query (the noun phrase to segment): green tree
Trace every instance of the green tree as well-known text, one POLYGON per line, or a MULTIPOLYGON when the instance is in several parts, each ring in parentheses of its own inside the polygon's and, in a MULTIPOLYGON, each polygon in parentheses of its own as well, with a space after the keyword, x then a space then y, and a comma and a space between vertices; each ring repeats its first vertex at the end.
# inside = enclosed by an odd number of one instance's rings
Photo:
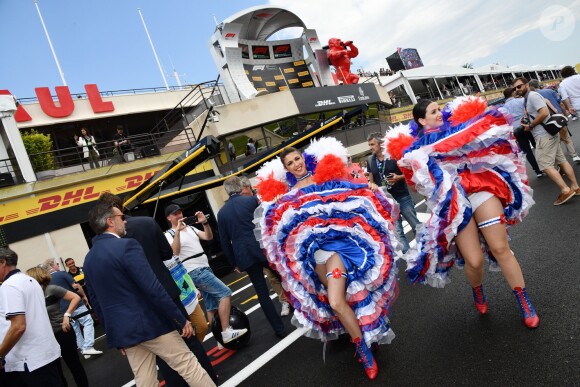
POLYGON ((468 63, 463 64, 463 66, 461 67, 468 69, 473 69, 473 67, 474 69, 473 64, 468 62, 468 63))
POLYGON ((53 153, 45 153, 53 151, 53 143, 50 135, 41 133, 32 128, 30 131, 22 133, 21 136, 23 140, 24 146, 29 156, 33 168, 35 172, 50 170, 55 169, 55 159, 53 153))

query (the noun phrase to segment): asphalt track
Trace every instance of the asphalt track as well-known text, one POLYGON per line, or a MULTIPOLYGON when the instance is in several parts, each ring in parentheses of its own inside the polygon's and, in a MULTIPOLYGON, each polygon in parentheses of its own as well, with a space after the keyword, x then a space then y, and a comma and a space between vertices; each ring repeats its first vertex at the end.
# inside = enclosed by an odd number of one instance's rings
MULTIPOLYGON (((324 355, 322 342, 304 337, 290 323, 290 317, 283 318, 289 335, 282 341, 276 338, 259 306, 253 288, 245 275, 232 273, 222 278, 234 291, 232 302, 248 313, 253 335, 248 346, 238 351, 217 350, 215 339, 210 337, 203 343, 224 386, 370 386, 374 385, 411 386, 580 386, 580 312, 580 284, 578 280, 580 273, 580 196, 559 207, 551 205, 558 195, 558 188, 546 177, 539 179, 532 173, 530 179, 536 203, 523 223, 510 229, 512 247, 523 270, 529 295, 541 318, 540 327, 532 331, 524 326, 518 306, 507 284, 500 273, 485 271, 484 285, 490 305, 487 316, 479 316, 472 304, 471 291, 461 270, 453 269, 451 274, 452 282, 442 290, 420 285, 410 286, 404 276, 404 262, 399 262, 400 293, 392 311, 391 323, 397 337, 390 345, 381 346, 376 357, 379 367, 379 377, 372 382, 367 379, 361 366, 353 358, 354 350, 347 338, 328 343, 324 355)), ((116 349, 106 349, 105 338, 98 338, 95 347, 106 352, 102 356, 82 361, 92 386, 132 386, 133 376, 127 362, 116 349)), ((580 150, 580 120, 570 123, 576 148, 580 150)), ((575 172, 580 177, 580 165, 574 165, 575 172)), ((417 209, 419 213, 427 211, 421 204, 417 209)), ((65 367, 70 386, 74 383, 65 367)), ((278 311, 281 305, 275 300, 278 311)))

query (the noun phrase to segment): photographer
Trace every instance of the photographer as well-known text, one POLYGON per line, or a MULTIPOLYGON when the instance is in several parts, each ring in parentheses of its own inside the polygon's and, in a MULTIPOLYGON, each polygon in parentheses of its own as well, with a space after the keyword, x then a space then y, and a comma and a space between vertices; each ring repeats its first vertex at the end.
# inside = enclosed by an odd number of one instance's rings
POLYGON ((532 146, 535 146, 535 141, 531 132, 525 131, 523 127, 520 123, 524 116, 524 98, 516 98, 515 89, 510 87, 502 91, 506 100, 503 107, 514 119, 514 135, 518 144, 523 152, 524 152, 529 163, 534 170, 538 178, 545 176, 539 168, 537 161, 532 150, 532 146))
POLYGON ((416 228, 419 223, 415 208, 415 204, 410 194, 404 177, 397 165, 396 160, 386 159, 381 146, 381 137, 380 133, 371 133, 367 139, 372 155, 368 156, 367 163, 369 170, 369 181, 380 186, 384 185, 387 190, 400 205, 400 216, 396 223, 397 231, 400 240, 403 245, 403 253, 406 253, 410 247, 409 242, 405 234, 402 222, 403 216, 409 224, 415 236, 416 228))

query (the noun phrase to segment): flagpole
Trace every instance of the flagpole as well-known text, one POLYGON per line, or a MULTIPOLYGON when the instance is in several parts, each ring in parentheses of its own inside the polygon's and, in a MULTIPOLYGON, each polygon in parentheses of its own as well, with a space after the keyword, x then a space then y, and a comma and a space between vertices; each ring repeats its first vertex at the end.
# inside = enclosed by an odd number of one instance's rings
POLYGON ((160 72, 164 82, 166 89, 168 90, 170 89, 168 84, 164 73, 156 52, 151 38, 145 22, 141 12, 140 8, 138 8, 138 12, 140 16, 146 33, 150 44, 157 63, 160 72))
POLYGON ((67 86, 66 80, 65 80, 63 71, 62 70, 55 51, 45 24, 40 10, 38 5, 37 0, 34 0, 35 5, 42 25, 49 44, 52 53, 58 69, 62 82, 64 86, 67 86))

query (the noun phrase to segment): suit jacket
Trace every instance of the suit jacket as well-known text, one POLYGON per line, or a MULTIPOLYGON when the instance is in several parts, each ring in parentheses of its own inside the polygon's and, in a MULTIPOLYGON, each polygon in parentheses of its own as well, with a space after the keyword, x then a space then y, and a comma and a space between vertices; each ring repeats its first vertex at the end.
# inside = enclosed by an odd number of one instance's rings
POLYGON ((169 271, 163 262, 172 258, 173 252, 160 227, 153 218, 141 216, 134 217, 127 215, 126 232, 125 238, 132 238, 138 241, 142 246, 148 261, 155 275, 161 284, 180 309, 187 317, 187 313, 180 300, 181 293, 169 271))
POLYGON ((112 347, 130 347, 157 337, 184 326, 186 319, 157 279, 148 262, 142 247, 135 239, 119 238, 114 235, 106 233, 96 236, 93 240, 93 246, 86 257, 84 266, 88 289, 93 306, 105 328, 108 345, 112 347))
POLYGON ((266 258, 255 237, 254 232, 253 214, 259 203, 257 198, 253 196, 242 196, 238 194, 233 194, 218 213, 218 226, 222 249, 230 263, 243 271, 255 264, 265 262, 266 258))

